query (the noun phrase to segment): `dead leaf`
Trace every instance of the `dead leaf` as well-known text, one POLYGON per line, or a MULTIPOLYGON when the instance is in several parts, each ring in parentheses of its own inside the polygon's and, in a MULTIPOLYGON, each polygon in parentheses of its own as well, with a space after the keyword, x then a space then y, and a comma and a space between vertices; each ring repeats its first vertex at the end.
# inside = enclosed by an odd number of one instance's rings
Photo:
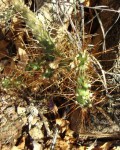
POLYGON ((4 145, 2 146, 0 145, 1 150, 11 150, 10 146, 6 145, 8 146, 4 145))
POLYGON ((13 146, 11 150, 22 150, 17 147, 18 146, 13 146))
POLYGON ((101 146, 100 145, 100 150, 106 150, 110 149, 110 148, 112 144, 112 142, 106 142, 106 143, 101 146))
POLYGON ((90 1, 92 0, 85 0, 84 5, 88 7, 89 7, 91 2, 90 1))
POLYGON ((25 137, 23 135, 22 141, 17 147, 22 150, 24 150, 25 144, 25 137))
POLYGON ((28 62, 29 59, 27 54, 25 50, 24 49, 19 47, 18 50, 18 54, 20 58, 19 65, 18 66, 22 68, 24 68, 28 62))
MULTIPOLYGON (((80 146, 78 150, 86 150, 86 147, 84 146, 80 146)), ((76 150, 77 150, 77 149, 76 148, 76 150)))
POLYGON ((120 150, 120 146, 115 146, 117 147, 114 147, 110 150, 120 150))
POLYGON ((25 138, 27 137, 23 136, 21 140, 21 143, 17 146, 13 146, 11 150, 24 150, 25 146, 25 138))
POLYGON ((89 150, 93 150, 97 145, 97 140, 96 140, 86 149, 89 150))
POLYGON ((49 103, 49 107, 50 111, 51 111, 56 115, 58 115, 58 108, 51 99, 49 103))
POLYGON ((8 42, 4 41, 6 40, 1 40, 0 43, 0 59, 2 59, 4 57, 8 56, 7 48, 8 42))
POLYGON ((69 129, 66 131, 66 133, 64 138, 67 142, 69 139, 69 143, 74 143, 75 139, 73 136, 74 131, 73 131, 69 129))
POLYGON ((9 76, 7 75, 12 75, 12 74, 15 70, 15 66, 16 68, 15 63, 14 61, 9 62, 9 61, 5 64, 4 69, 4 75, 9 76))
POLYGON ((25 50, 21 48, 18 48, 18 53, 20 57, 20 60, 23 62, 27 62, 28 60, 28 56, 25 50))
POLYGON ((70 148, 70 146, 69 141, 64 141, 60 138, 57 138, 57 141, 55 146, 55 150, 69 150, 70 148))
POLYGON ((8 42, 4 40, 0 40, 0 50, 5 50, 8 44, 8 42))
POLYGON ((67 130, 68 129, 69 121, 68 121, 64 119, 63 119, 59 118, 61 119, 56 119, 56 124, 60 126, 62 134, 65 130, 67 130))

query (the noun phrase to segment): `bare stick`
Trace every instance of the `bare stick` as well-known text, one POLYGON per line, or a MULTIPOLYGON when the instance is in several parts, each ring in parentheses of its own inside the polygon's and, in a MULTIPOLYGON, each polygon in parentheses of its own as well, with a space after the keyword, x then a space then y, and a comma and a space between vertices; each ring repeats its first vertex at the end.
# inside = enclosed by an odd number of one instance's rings
POLYGON ((86 8, 94 9, 95 10, 99 10, 112 12, 120 13, 120 9, 116 10, 112 9, 106 9, 103 7, 109 7, 107 6, 97 6, 93 7, 83 6, 86 8))
POLYGON ((106 46, 105 37, 105 33, 103 25, 101 20, 96 10, 95 9, 95 13, 97 17, 98 21, 100 25, 101 30, 103 35, 103 51, 107 52, 106 51, 106 46))
POLYGON ((96 66, 97 64, 100 69, 103 76, 103 80, 101 79, 102 82, 105 88, 107 94, 108 93, 107 84, 107 82, 105 77, 105 73, 103 69, 102 68, 101 64, 99 62, 95 57, 91 55, 91 56, 93 60, 93 62, 95 65, 94 61, 95 63, 96 61, 96 66))

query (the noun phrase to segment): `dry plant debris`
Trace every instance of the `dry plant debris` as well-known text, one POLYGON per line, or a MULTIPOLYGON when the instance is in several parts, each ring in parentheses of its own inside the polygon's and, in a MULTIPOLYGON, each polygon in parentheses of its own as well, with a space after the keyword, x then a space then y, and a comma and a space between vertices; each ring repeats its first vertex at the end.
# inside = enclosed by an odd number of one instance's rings
POLYGON ((0 34, 0 146, 1 150, 54 150, 52 149, 59 150, 110 150, 108 149, 115 150, 120 149, 120 112, 119 108, 120 104, 120 76, 119 65, 120 39, 119 34, 115 36, 116 43, 109 47, 109 34, 108 30, 112 32, 118 28, 117 24, 120 22, 118 6, 120 6, 119 1, 116 7, 114 0, 110 2, 106 1, 98 2, 90 0, 78 1, 70 0, 70 2, 53 0, 44 2, 36 1, 12 0, 10 1, 4 0, 0 2, 0 34), (103 21, 109 14, 110 11, 113 21, 106 23, 103 21), (110 53, 115 53, 114 58, 110 56, 110 53), (108 59, 111 62, 107 67, 108 59), (113 28, 115 24, 117 28, 113 28))

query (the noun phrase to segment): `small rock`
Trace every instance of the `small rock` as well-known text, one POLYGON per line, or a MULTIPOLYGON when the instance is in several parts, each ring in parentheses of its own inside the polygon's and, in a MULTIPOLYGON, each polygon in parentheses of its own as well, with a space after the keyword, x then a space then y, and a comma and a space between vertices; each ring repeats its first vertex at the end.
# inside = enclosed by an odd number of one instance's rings
POLYGON ((26 108, 24 107, 17 107, 17 113, 20 115, 25 113, 26 112, 26 108))
POLYGON ((10 97, 10 95, 5 95, 3 96, 2 96, 1 100, 3 101, 7 101, 10 97))
POLYGON ((6 124, 7 120, 4 116, 1 117, 0 115, 0 127, 4 126, 6 124))
POLYGON ((40 144, 36 142, 38 141, 33 141, 33 150, 43 150, 43 146, 40 144))
POLYGON ((43 122, 37 122, 36 125, 37 128, 40 129, 42 128, 43 124, 43 122))
POLYGON ((16 112, 15 114, 14 114, 8 117, 10 117, 10 120, 14 120, 18 119, 18 116, 16 112))
POLYGON ((33 115, 34 116, 38 116, 38 112, 39 113, 37 108, 35 106, 31 106, 30 105, 29 110, 32 116, 33 115))
POLYGON ((113 132, 119 132, 120 131, 120 127, 117 125, 113 125, 112 128, 113 132))
POLYGON ((32 128, 29 132, 30 136, 34 139, 37 140, 43 138, 44 136, 41 130, 40 130, 36 127, 32 128))
POLYGON ((7 109, 6 107, 5 114, 7 114, 12 115, 10 114, 15 114, 15 107, 8 107, 7 109))
POLYGON ((31 121, 31 125, 35 125, 37 123, 38 119, 37 118, 33 118, 32 123, 31 121))

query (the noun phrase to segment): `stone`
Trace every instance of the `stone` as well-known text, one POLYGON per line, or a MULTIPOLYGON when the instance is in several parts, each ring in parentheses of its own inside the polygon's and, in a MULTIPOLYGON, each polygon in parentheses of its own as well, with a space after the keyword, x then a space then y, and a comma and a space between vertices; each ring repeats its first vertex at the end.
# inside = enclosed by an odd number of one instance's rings
POLYGON ((40 130, 36 127, 32 128, 29 132, 30 135, 34 140, 38 140, 44 137, 44 136, 41 130, 40 130))
POLYGON ((26 108, 24 107, 17 107, 17 113, 20 115, 25 113, 26 112, 26 108))

